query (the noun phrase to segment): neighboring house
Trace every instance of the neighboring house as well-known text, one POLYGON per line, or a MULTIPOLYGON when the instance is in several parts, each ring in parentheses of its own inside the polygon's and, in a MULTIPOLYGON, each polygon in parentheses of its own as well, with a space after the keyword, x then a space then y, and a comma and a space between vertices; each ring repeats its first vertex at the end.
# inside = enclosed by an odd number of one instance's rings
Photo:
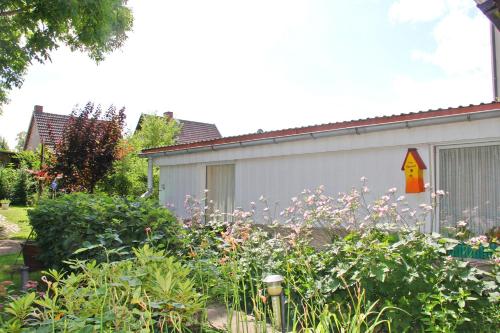
POLYGON ((24 149, 27 150, 36 150, 41 143, 54 150, 56 144, 62 137, 64 129, 70 119, 70 115, 64 115, 48 113, 43 111, 43 106, 35 105, 26 138, 24 149))
MULTIPOLYGON (((48 113, 43 111, 43 106, 35 105, 27 134, 24 150, 36 150, 41 143, 54 150, 56 143, 62 139, 65 126, 72 116, 48 113)), ((221 137, 220 133, 215 125, 206 123, 176 119, 181 126, 181 131, 176 141, 178 143, 185 143, 204 140, 209 140, 221 137)), ((140 129, 142 119, 146 115, 142 114, 135 130, 140 129)), ((169 112, 165 114, 173 120, 173 113, 169 112)))
POLYGON ((230 212, 236 207, 250 210, 250 203, 264 194, 271 206, 277 203, 279 211, 289 206, 290 200, 304 189, 313 189, 324 184, 328 194, 348 191, 354 186, 360 186, 360 177, 367 177, 371 197, 384 195, 389 187, 397 187, 398 193, 406 196, 409 204, 415 207, 421 203, 431 204, 430 192, 421 192, 424 183, 428 183, 434 188, 450 192, 441 201, 435 219, 428 220, 424 230, 438 232, 460 220, 467 220, 474 233, 483 233, 492 227, 500 225, 500 102, 381 117, 242 135, 144 150, 141 155, 149 158, 151 163, 160 167, 160 203, 172 205, 179 216, 187 218, 183 203, 186 195, 201 197, 205 188, 209 190, 207 195, 221 211, 230 212))
MULTIPOLYGON (((215 124, 191 121, 179 119, 174 118, 173 112, 165 112, 163 116, 170 120, 172 119, 178 122, 181 127, 181 131, 176 139, 176 144, 182 144, 201 141, 216 139, 221 138, 221 135, 215 124)), ((142 114, 140 118, 136 127, 136 131, 140 129, 143 119, 148 116, 152 116, 154 115, 142 114)))

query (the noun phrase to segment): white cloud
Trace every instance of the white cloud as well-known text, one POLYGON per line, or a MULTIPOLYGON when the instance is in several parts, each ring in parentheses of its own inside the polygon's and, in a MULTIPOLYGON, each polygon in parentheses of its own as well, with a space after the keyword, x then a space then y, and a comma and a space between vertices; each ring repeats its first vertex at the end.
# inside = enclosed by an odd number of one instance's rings
POLYGON ((428 52, 420 50, 413 51, 412 56, 415 60, 420 60, 437 66, 443 70, 449 75, 458 75, 470 72, 480 71, 484 73, 488 72, 490 68, 489 61, 485 56, 489 54, 490 43, 489 24, 483 15, 479 13, 473 16, 467 15, 467 13, 461 10, 452 10, 438 21, 433 31, 433 36, 436 43, 436 48, 432 52, 428 52))
POLYGON ((398 0, 392 4, 389 10, 389 17, 391 21, 398 23, 415 23, 435 21, 450 11, 460 10, 461 11, 470 9, 475 6, 473 0, 398 0))
POLYGON ((402 23, 409 22, 413 23, 420 22, 432 21, 442 16, 446 9, 446 0, 398 0, 389 8, 389 18, 394 22, 398 22, 402 23))
POLYGON ((404 105, 404 101, 418 100, 418 105, 423 109, 430 109, 493 101, 491 83, 491 71, 489 22, 479 10, 474 8, 474 2, 462 0, 442 0, 422 1, 400 0, 391 7, 389 15, 391 19, 400 22, 423 23, 430 20, 436 20, 431 31, 436 45, 430 51, 418 49, 411 52, 411 58, 421 66, 425 64, 430 64, 439 70, 432 77, 424 78, 418 78, 403 74, 394 78, 393 86, 394 92, 393 106, 404 105))

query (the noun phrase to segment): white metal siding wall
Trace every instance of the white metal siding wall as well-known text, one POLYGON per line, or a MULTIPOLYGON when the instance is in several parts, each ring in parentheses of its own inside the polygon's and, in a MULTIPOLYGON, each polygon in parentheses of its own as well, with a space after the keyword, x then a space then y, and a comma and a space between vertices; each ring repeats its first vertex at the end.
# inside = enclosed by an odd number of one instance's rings
MULTIPOLYGON (((340 192, 347 192, 354 186, 361 187, 360 179, 363 175, 368 178, 368 186, 371 192, 367 195, 370 200, 385 194, 389 188, 394 187, 398 188, 398 195, 405 195, 408 199, 409 203, 414 207, 421 203, 429 203, 429 193, 411 194, 405 194, 405 180, 401 166, 407 151, 407 147, 391 147, 388 148, 333 152, 318 154, 297 155, 274 158, 241 160, 236 163, 236 205, 248 210, 250 201, 258 202, 259 195, 264 195, 268 200, 271 209, 273 210, 276 203, 278 212, 289 206, 291 197, 298 195, 304 189, 314 189, 321 185, 325 185, 327 193, 335 196, 340 192)), ((425 163, 429 167, 429 145, 415 146, 418 150, 425 163)), ((430 182, 430 173, 424 171, 425 182, 430 182)))
MULTIPOLYGON (((390 187, 397 187, 400 193, 404 192, 404 175, 400 169, 408 147, 417 147, 428 168, 424 173, 425 181, 434 184, 434 162, 432 155, 433 146, 464 143, 481 142, 500 139, 500 118, 492 119, 379 132, 304 140, 277 144, 273 144, 160 157, 155 159, 155 164, 162 166, 160 181, 160 203, 174 203, 176 213, 185 217, 183 204, 186 193, 200 197, 205 185, 205 165, 213 163, 235 163, 235 178, 236 184, 235 205, 247 208, 250 201, 257 201, 261 193, 269 198, 271 202, 278 201, 281 209, 287 207, 291 197, 297 194, 305 188, 313 189, 319 185, 325 185, 329 193, 347 191, 353 186, 359 185, 359 177, 364 176, 368 177, 372 194, 381 195, 390 187)), ((428 194, 409 194, 412 206, 429 200, 428 194)))
POLYGON ((199 198, 203 197, 203 191, 205 187, 205 166, 198 164, 191 164, 193 165, 165 166, 160 168, 160 187, 159 196, 160 204, 166 205, 180 217, 187 217, 184 206, 184 202, 186 195, 190 195, 199 198))

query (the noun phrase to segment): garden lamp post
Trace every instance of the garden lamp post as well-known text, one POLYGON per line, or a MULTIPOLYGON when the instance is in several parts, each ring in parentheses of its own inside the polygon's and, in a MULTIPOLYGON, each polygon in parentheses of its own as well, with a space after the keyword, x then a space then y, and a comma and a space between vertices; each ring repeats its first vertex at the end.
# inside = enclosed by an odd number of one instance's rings
POLYGON ((276 329, 281 329, 282 333, 286 333, 285 318, 285 311, 284 306, 285 302, 283 290, 282 285, 284 278, 280 275, 267 275, 263 280, 267 287, 267 292, 269 296, 271 296, 272 307, 274 315, 275 321, 275 325, 276 329))

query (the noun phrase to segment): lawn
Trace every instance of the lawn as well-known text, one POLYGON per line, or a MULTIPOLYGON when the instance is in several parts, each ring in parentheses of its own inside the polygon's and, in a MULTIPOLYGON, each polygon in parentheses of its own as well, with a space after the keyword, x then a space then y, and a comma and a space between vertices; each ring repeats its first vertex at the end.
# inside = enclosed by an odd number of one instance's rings
POLYGON ((28 220, 27 212, 29 208, 22 206, 12 206, 5 210, 0 210, 0 215, 2 215, 6 218, 8 222, 16 224, 20 227, 20 231, 17 233, 9 235, 8 239, 17 239, 22 240, 27 239, 31 231, 31 227, 28 220))
MULTIPOLYGON (((16 206, 12 206, 5 210, 0 210, 0 214, 6 218, 8 222, 16 224, 20 227, 20 231, 16 233, 8 235, 8 239, 23 240, 27 239, 31 231, 31 227, 29 223, 27 213, 28 207, 16 206)), ((23 259, 19 252, 12 253, 0 256, 0 281, 9 280, 13 281, 17 287, 19 286, 20 280, 20 276, 18 268, 23 264, 23 259)), ((38 273, 30 273, 30 278, 35 279, 41 275, 38 273)))
POLYGON ((13 253, 1 256, 0 257, 0 281, 11 280, 17 285, 15 286, 19 285, 20 279, 20 274, 12 274, 16 272, 15 268, 21 264, 22 264, 22 256, 19 256, 19 253, 13 253))

